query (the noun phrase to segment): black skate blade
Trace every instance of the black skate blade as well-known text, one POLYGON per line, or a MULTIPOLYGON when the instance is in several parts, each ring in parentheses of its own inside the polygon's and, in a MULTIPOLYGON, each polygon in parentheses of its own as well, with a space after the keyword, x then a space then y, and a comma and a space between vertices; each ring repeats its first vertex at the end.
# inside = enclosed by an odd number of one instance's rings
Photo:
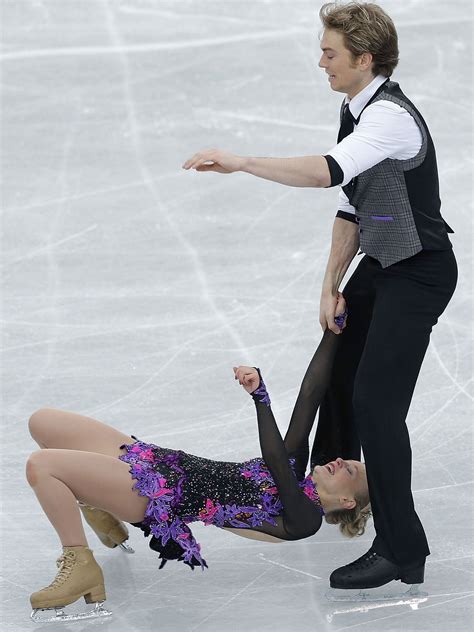
POLYGON ((103 607, 103 602, 97 602, 92 610, 85 612, 72 612, 64 613, 64 607, 34 609, 29 617, 36 623, 63 622, 80 620, 103 617, 111 616, 112 612, 103 607), (40 615, 44 612, 44 616, 40 615))
POLYGON ((420 591, 419 585, 413 585, 407 590, 400 589, 400 585, 391 584, 377 588, 367 589, 346 590, 331 588, 326 593, 326 598, 332 602, 341 602, 349 604, 354 604, 347 608, 334 610, 332 613, 325 615, 329 623, 336 614, 344 614, 360 612, 368 612, 375 609, 399 607, 400 606, 408 607, 412 610, 417 610, 420 604, 427 602, 429 597, 428 593, 420 591))

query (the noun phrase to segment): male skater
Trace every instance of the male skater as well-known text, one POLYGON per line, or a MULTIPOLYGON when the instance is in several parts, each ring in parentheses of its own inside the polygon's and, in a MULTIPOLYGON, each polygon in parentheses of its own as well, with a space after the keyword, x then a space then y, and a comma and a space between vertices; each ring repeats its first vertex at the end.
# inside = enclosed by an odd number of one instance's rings
POLYGON ((313 448, 312 465, 338 457, 358 459, 363 445, 376 537, 369 551, 353 563, 335 570, 329 579, 333 588, 373 588, 397 579, 413 585, 424 582, 425 557, 430 553, 424 530, 415 511, 411 489, 411 447, 405 422, 417 378, 429 341, 431 330, 448 304, 457 283, 457 265, 447 233, 452 231, 441 217, 436 156, 431 136, 421 114, 402 92, 398 84, 389 79, 398 62, 398 37, 391 18, 376 4, 353 2, 342 4, 332 2, 321 7, 320 15, 324 28, 320 44, 322 53, 319 65, 326 71, 331 89, 345 94, 337 145, 324 155, 289 158, 263 158, 243 157, 218 150, 203 150, 184 163, 184 168, 225 173, 240 171, 291 186, 328 187, 341 185, 339 206, 333 228, 332 243, 321 295, 320 326, 339 332, 334 320, 338 288, 359 247, 364 256, 343 290, 349 313, 346 328, 340 342, 330 386, 320 412, 317 440, 318 449, 313 448))

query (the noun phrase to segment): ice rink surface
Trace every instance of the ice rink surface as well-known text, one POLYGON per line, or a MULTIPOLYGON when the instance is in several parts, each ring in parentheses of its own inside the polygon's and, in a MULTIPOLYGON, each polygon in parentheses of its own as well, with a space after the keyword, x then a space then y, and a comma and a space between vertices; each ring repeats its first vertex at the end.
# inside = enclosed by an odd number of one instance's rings
MULTIPOLYGON (((289 156, 324 153, 335 144, 341 95, 330 91, 325 73, 317 67, 320 1, 2 0, 2 146, 3 162, 2 265, 3 401, 2 414, 1 631, 31 631, 29 595, 54 579, 61 544, 25 478, 25 461, 38 447, 28 433, 28 417, 44 405, 87 414, 147 441, 218 459, 240 461, 260 454, 253 402, 233 380, 232 365, 257 364, 264 373, 280 428, 285 430, 302 376, 321 334, 318 318, 319 296, 337 202, 337 190, 292 188, 244 175, 185 172, 180 165, 198 149, 214 146, 244 155, 289 156)), ((106 576, 107 604, 115 615, 100 628, 113 631, 308 632, 331 630, 463 632, 471 629, 473 596, 472 285, 472 0, 383 0, 399 31, 401 61, 393 77, 424 114, 437 148, 443 215, 456 232, 452 237, 460 273, 456 294, 434 330, 407 420, 412 439, 414 499, 431 545, 424 587, 429 596, 416 608, 391 602, 364 610, 326 601, 329 572, 365 553, 374 537, 373 524, 359 540, 347 540, 326 523, 314 538, 278 546, 246 540, 215 528, 193 527, 210 569, 202 573, 173 562, 159 572, 158 559, 139 530, 130 527, 134 557, 104 547, 86 524, 89 543, 106 576)), ((78 630, 93 629, 99 621, 68 624, 78 630)), ((48 624, 42 630, 66 629, 64 624, 48 624)))

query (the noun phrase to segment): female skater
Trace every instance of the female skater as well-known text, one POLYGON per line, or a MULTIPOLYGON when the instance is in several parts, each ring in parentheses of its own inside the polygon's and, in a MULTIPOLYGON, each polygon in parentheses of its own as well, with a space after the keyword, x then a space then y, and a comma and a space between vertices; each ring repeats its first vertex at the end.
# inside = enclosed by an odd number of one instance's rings
MULTIPOLYGON (((111 614, 101 607, 105 597, 103 574, 88 546, 76 500, 94 509, 117 528, 124 520, 141 529, 147 537, 151 533, 150 547, 160 553, 161 569, 168 560, 177 559, 192 567, 207 565, 188 525, 195 520, 227 529, 237 534, 256 539, 277 542, 306 538, 319 531, 324 513, 328 523, 340 523, 342 532, 350 536, 362 534, 369 515, 369 501, 365 467, 361 462, 337 459, 323 466, 318 465, 305 477, 309 451, 308 439, 319 404, 327 387, 339 336, 327 329, 307 369, 284 441, 280 434, 271 409, 269 396, 259 370, 251 367, 234 368, 235 377, 255 401, 262 457, 240 463, 215 461, 154 445, 126 435, 98 421, 72 413, 51 409, 41 409, 32 415, 29 426, 32 436, 44 450, 35 451, 27 461, 27 478, 62 541, 63 553, 57 561, 60 570, 51 585, 31 595, 34 620, 42 622, 111 614), (60 609, 82 597, 89 603, 97 603, 94 611, 80 615, 65 615, 61 612, 51 619, 40 619, 35 612, 41 609, 60 609)), ((103 542, 113 546, 104 536, 99 517, 95 527, 103 542)), ((342 330, 345 325, 345 312, 337 321, 342 330)), ((123 524, 122 533, 128 534, 123 524)))

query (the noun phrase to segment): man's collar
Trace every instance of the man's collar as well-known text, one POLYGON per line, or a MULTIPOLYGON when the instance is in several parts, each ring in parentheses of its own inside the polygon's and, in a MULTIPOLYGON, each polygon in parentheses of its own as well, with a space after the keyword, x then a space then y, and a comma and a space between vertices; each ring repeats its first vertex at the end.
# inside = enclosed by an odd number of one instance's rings
POLYGON ((380 86, 388 79, 384 75, 379 75, 374 78, 370 84, 369 84, 355 96, 351 100, 347 95, 344 102, 349 104, 349 109, 355 120, 357 120, 366 104, 375 93, 380 86))

